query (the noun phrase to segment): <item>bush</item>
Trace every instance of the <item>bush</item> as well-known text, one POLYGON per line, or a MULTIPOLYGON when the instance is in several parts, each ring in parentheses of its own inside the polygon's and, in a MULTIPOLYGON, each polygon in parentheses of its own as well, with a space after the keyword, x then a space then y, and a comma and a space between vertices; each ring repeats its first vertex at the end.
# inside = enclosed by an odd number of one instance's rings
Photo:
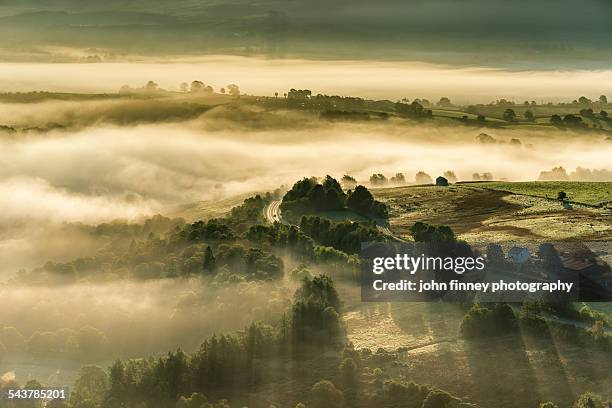
POLYGON ((486 337, 515 332, 518 328, 518 322, 511 306, 505 303, 498 303, 491 309, 482 306, 478 304, 474 304, 468 312, 461 323, 460 329, 463 336, 467 338, 471 338, 486 337))
POLYGON ((341 408, 344 404, 344 396, 342 392, 336 388, 332 382, 326 380, 322 380, 313 385, 311 390, 312 408, 341 408))

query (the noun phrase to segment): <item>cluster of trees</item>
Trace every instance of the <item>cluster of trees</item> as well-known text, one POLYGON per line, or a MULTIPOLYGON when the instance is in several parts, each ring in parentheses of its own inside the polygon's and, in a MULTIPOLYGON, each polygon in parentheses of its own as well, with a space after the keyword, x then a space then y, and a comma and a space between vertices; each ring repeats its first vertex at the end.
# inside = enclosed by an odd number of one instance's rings
MULTIPOLYGON (((376 173, 371 176, 369 181, 372 186, 384 186, 389 184, 396 185, 403 185, 407 184, 406 178, 403 173, 397 173, 389 179, 382 174, 376 173)), ((433 184, 433 178, 427 173, 423 171, 418 171, 415 176, 415 184, 433 184)), ((453 171, 448 170, 443 173, 444 178, 446 178, 449 182, 453 183, 457 181, 457 177, 453 171)))
POLYGON ((415 183, 418 184, 432 184, 433 180, 431 176, 425 172, 423 171, 419 171, 415 176, 415 183))
POLYGON ((566 115, 562 118, 557 114, 551 116, 550 123, 554 126, 561 128, 583 129, 588 128, 587 124, 583 122, 583 119, 579 116, 571 114, 566 115))
POLYGON ((353 191, 349 190, 347 195, 346 204, 347 207, 359 213, 367 216, 371 216, 384 219, 388 218, 388 209, 385 204, 374 199, 372 195, 366 187, 359 185, 353 191))
POLYGON ((316 178, 305 178, 296 182, 283 198, 281 208, 286 217, 293 213, 302 213, 339 210, 344 208, 347 195, 343 190, 340 184, 333 178, 327 175, 321 184, 316 178))
MULTIPOLYGON (((204 341, 198 351, 190 356, 179 349, 162 357, 123 361, 119 360, 112 364, 107 373, 94 367, 83 368, 67 403, 56 401, 50 406, 78 408, 110 408, 143 406, 160 408, 197 407, 224 408, 229 406, 226 400, 220 399, 225 395, 246 394, 262 386, 273 382, 285 373, 289 373, 296 360, 316 358, 321 359, 321 348, 336 352, 344 342, 344 329, 340 318, 341 302, 332 280, 326 276, 318 276, 312 279, 306 279, 295 293, 293 305, 289 316, 274 326, 253 323, 243 331, 232 334, 215 335, 204 341), (209 403, 205 395, 214 397, 217 403, 209 403)), ((320 398, 325 392, 320 385, 313 388, 313 400, 320 398)))
POLYGON ((511 305, 507 303, 498 303, 486 304, 474 303, 468 311, 461 322, 460 329, 462 336, 468 339, 476 339, 510 334, 517 335, 522 332, 533 334, 540 337, 550 335, 553 331, 559 338, 588 347, 594 346, 607 351, 612 350, 612 336, 605 331, 610 327, 610 323, 604 315, 592 312, 587 306, 578 311, 573 302, 556 299, 540 300, 525 299, 522 303, 520 312, 516 313, 511 305), (549 315, 592 324, 591 328, 584 328, 572 323, 563 323, 544 318, 549 315))
MULTIPOLYGON (((371 175, 369 180, 371 185, 374 186, 382 186, 388 184, 388 179, 382 174, 379 173, 371 175)), ((401 174, 402 179, 403 178, 403 174, 399 173, 397 174, 401 174)))
POLYGON ((518 318, 523 330, 541 336, 552 332, 558 337, 567 341, 586 347, 596 347, 606 351, 612 351, 612 335, 607 332, 611 325, 607 316, 593 311, 584 305, 579 311, 573 302, 554 299, 546 301, 526 299, 522 304, 518 318), (591 324, 590 328, 581 327, 575 324, 559 322, 544 318, 548 315, 557 316, 562 318, 591 324))
POLYGON ((562 166, 552 168, 551 170, 541 172, 537 180, 544 181, 612 181, 612 170, 600 169, 592 169, 577 167, 575 171, 569 172, 562 166))
POLYGON ((189 84, 185 82, 181 83, 179 88, 181 92, 188 92, 197 93, 202 92, 209 93, 213 93, 214 89, 211 85, 207 85, 201 81, 195 80, 189 84))
POLYGON ((250 227, 264 220, 261 213, 272 195, 258 196, 245 199, 243 204, 232 209, 226 218, 218 218, 186 224, 183 220, 172 220, 157 216, 141 225, 131 225, 123 223, 102 224, 96 227, 88 227, 91 234, 114 237, 116 242, 97 252, 94 256, 79 258, 69 262, 59 263, 49 262, 28 272, 20 271, 17 279, 31 283, 71 283, 76 281, 121 278, 152 279, 196 275, 232 275, 249 280, 277 278, 282 275, 282 262, 270 251, 255 247, 243 236, 250 227))
MULTIPOLYGON (((124 84, 119 90, 119 94, 129 95, 148 94, 161 94, 169 92, 159 86, 156 82, 151 80, 149 81, 143 86, 139 88, 134 88, 124 84)), ((190 83, 184 82, 179 85, 179 91, 185 93, 206 93, 210 94, 214 93, 214 88, 210 85, 208 85, 199 80, 195 80, 190 83)), ((219 91, 222 94, 228 93, 229 95, 236 96, 240 96, 240 90, 238 86, 234 84, 230 84, 225 88, 220 88, 219 91)))
POLYGON ((352 189, 357 186, 358 182, 355 178, 349 175, 344 175, 341 179, 341 184, 345 190, 346 188, 347 190, 352 189))
POLYGON ((320 264, 324 264, 327 269, 334 271, 340 275, 348 275, 349 278, 354 279, 359 270, 360 260, 358 256, 349 254, 343 251, 330 246, 318 245, 313 238, 294 225, 287 225, 278 223, 269 226, 265 225, 256 225, 250 228, 245 235, 248 240, 259 245, 267 245, 275 248, 278 250, 289 250, 295 258, 304 262, 310 262, 320 264))
POLYGON ((324 112, 343 112, 357 111, 365 109, 375 109, 387 106, 383 101, 378 102, 356 97, 346 97, 342 96, 321 94, 313 95, 311 90, 305 89, 291 89, 283 95, 285 99, 277 100, 279 94, 275 93, 275 98, 264 101, 268 104, 278 105, 280 103, 287 107, 295 109, 309 109, 324 112))
POLYGON ((478 338, 494 336, 510 333, 516 333, 518 326, 517 319, 511 306, 506 303, 497 303, 488 307, 475 303, 467 313, 461 323, 460 330, 463 336, 467 338, 478 338))
POLYGON ((303 216, 299 224, 300 230, 322 245, 329 246, 344 252, 351 254, 358 254, 361 249, 361 244, 366 242, 383 241, 384 237, 377 228, 355 222, 347 221, 334 223, 328 219, 316 216, 303 216))
MULTIPOLYGON (((233 334, 214 335, 203 342, 195 353, 188 354, 179 349, 164 356, 113 362, 107 372, 95 366, 86 366, 82 368, 67 401, 55 400, 46 405, 50 408, 117 408, 121 407, 192 408, 231 408, 229 398, 242 402, 238 406, 256 406, 310 408, 340 408, 357 405, 366 408, 382 407, 449 408, 460 404, 461 400, 441 390, 390 377, 380 368, 369 368, 380 366, 387 370, 397 358, 397 354, 380 350, 374 353, 367 349, 356 350, 346 343, 344 327, 341 320, 342 304, 333 282, 328 276, 319 276, 304 280, 295 294, 291 311, 273 326, 253 323, 244 330, 233 334), (287 378, 291 378, 290 390, 277 384, 285 384, 287 378), (261 392, 274 388, 274 393, 261 392)), ((0 384, 0 390, 5 387, 18 388, 17 384, 10 380, 0 384)), ((42 384, 31 380, 24 388, 41 388, 42 384)), ((26 406, 9 403, 7 408, 26 406)))
POLYGON ((485 173, 473 173, 472 178, 473 181, 492 181, 494 178, 492 173, 488 172, 483 172, 485 173))
POLYGON ((102 356, 108 347, 108 341, 105 333, 95 327, 84 326, 77 330, 69 328, 64 328, 53 331, 37 331, 27 338, 13 326, 8 327, 0 327, 0 361, 3 353, 17 354, 28 353, 33 356, 45 357, 60 356, 70 359, 74 359, 82 361, 94 361, 102 356))
POLYGON ((422 104, 414 100, 411 104, 399 102, 395 103, 395 112, 402 116, 414 118, 433 118, 433 113, 431 109, 425 109, 422 104))
POLYGON ((452 243, 456 242, 456 236, 450 227, 446 226, 440 226, 432 225, 422 222, 416 222, 410 229, 411 234, 416 242, 447 242, 452 243))
MULTIPOLYGON (((88 234, 103 236, 111 242, 92 256, 79 258, 68 262, 49 262, 30 271, 19 271, 16 280, 32 284, 41 283, 72 283, 78 281, 89 281, 130 278, 141 279, 171 278, 185 276, 213 276, 219 281, 265 280, 279 278, 283 273, 283 264, 275 252, 289 250, 291 254, 304 261, 328 264, 333 270, 345 270, 352 273, 359 262, 346 252, 355 252, 355 234, 346 237, 344 242, 330 240, 338 249, 326 244, 320 244, 296 227, 279 224, 272 226, 263 225, 263 210, 270 201, 279 195, 275 194, 258 195, 248 198, 240 205, 233 208, 225 218, 218 218, 186 224, 182 219, 173 220, 160 216, 156 216, 142 224, 112 223, 92 227, 84 226, 88 234)), ((313 179, 305 179, 297 183, 285 197, 284 202, 287 206, 287 197, 297 198, 292 208, 306 209, 309 213, 316 209, 344 209, 348 207, 368 215, 386 215, 386 206, 374 200, 365 187, 358 187, 347 195, 336 180, 328 176, 321 185, 313 179)), ((354 233, 362 237, 363 232, 360 228, 354 233)))
POLYGON ((284 195, 281 207, 285 218, 292 219, 296 219, 301 214, 305 214, 326 211, 342 210, 347 207, 360 213, 366 216, 385 218, 389 215, 386 205, 375 200, 369 191, 363 185, 356 186, 354 190, 349 190, 345 193, 338 181, 328 175, 320 184, 316 178, 305 178, 295 183, 291 189, 284 195))
POLYGON ((276 279, 282 277, 284 272, 284 265, 282 259, 265 250, 258 248, 249 248, 247 249, 240 245, 235 245, 221 244, 217 248, 215 253, 211 246, 207 246, 202 257, 201 269, 205 275, 214 275, 221 271, 225 275, 231 274, 240 277, 244 277, 249 280, 259 280, 276 279))

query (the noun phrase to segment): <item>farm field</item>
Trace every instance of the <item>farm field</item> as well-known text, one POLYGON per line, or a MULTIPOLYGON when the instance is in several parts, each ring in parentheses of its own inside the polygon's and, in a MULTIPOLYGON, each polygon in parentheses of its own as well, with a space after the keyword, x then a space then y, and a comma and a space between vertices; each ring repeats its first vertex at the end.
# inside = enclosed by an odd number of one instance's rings
POLYGON ((449 187, 417 186, 378 189, 374 191, 376 198, 386 202, 391 207, 390 229, 394 234, 405 238, 409 236, 409 229, 417 221, 450 226, 460 238, 475 243, 523 241, 543 239, 566 240, 578 239, 586 241, 603 241, 612 239, 612 225, 609 220, 612 213, 609 209, 578 205, 573 205, 571 209, 564 208, 563 204, 555 200, 547 199, 546 194, 555 198, 560 187, 570 187, 565 190, 572 200, 576 196, 593 203, 601 203, 605 198, 605 192, 611 183, 542 183, 533 183, 474 183, 453 185, 449 187), (527 185, 532 189, 523 188, 527 185))
POLYGON ((562 191, 567 194, 571 202, 597 206, 612 202, 612 182, 584 182, 562 181, 539 181, 537 182, 485 182, 471 185, 493 190, 506 191, 517 194, 556 199, 558 193, 562 191))

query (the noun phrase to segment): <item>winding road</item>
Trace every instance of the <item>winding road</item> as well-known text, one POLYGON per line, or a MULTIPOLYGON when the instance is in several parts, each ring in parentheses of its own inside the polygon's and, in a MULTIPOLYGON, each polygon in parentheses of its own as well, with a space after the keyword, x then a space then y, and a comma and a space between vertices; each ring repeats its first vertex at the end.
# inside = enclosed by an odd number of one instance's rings
POLYGON ((281 222, 281 209, 280 211, 281 200, 277 200, 270 202, 264 209, 264 216, 267 221, 271 223, 277 222, 281 222))

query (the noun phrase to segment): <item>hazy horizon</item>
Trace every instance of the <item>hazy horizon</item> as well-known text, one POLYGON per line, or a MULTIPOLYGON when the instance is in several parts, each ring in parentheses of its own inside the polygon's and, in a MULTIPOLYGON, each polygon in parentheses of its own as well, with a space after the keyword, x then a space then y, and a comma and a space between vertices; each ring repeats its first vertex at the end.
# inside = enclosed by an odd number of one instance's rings
POLYGON ((314 94, 357 96, 372 99, 426 98, 434 102, 444 95, 461 104, 487 103, 502 98, 521 103, 525 100, 534 100, 539 103, 554 102, 570 102, 583 95, 595 100, 601 95, 612 95, 612 70, 514 70, 474 66, 457 66, 416 62, 390 62, 376 61, 273 59, 220 55, 195 58, 188 57, 163 61, 154 58, 131 62, 65 63, 0 63, 0 92, 28 92, 35 91, 105 93, 116 93, 122 85, 138 87, 150 80, 157 82, 162 88, 177 91, 181 82, 200 80, 218 89, 232 83, 238 84, 244 94, 271 96, 277 91, 280 95, 292 88, 312 90, 314 94))

